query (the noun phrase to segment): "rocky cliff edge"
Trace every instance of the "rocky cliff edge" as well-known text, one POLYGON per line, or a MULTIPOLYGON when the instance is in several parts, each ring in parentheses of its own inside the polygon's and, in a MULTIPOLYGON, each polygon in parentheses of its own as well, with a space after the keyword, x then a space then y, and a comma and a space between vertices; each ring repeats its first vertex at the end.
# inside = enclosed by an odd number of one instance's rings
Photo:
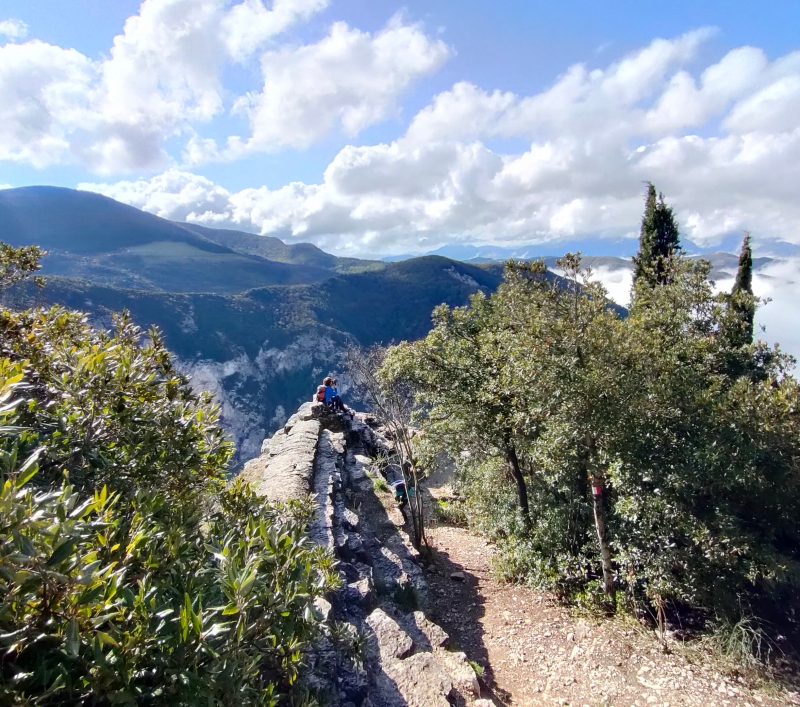
POLYGON ((393 445, 372 416, 359 412, 352 416, 327 412, 321 404, 309 403, 303 405, 273 437, 264 441, 260 456, 246 463, 241 474, 261 496, 273 501, 284 501, 312 494, 318 509, 309 532, 314 541, 327 546, 336 556, 343 586, 320 607, 323 612, 367 636, 369 647, 364 671, 341 667, 326 642, 311 655, 312 681, 331 697, 332 704, 344 707, 426 707, 493 704, 480 698, 480 684, 464 653, 454 650, 446 631, 425 617, 427 594, 419 555, 413 548, 404 530, 402 513, 383 504, 374 491, 373 477, 379 473, 372 460, 392 453, 393 445))

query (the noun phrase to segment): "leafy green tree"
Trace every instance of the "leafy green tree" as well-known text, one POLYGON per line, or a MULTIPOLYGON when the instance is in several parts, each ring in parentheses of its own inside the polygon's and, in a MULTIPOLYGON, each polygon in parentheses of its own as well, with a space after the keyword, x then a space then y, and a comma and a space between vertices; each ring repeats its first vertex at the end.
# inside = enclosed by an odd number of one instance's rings
POLYGON ((553 288, 534 283, 521 265, 507 267, 504 284, 491 297, 475 296, 469 309, 436 310, 434 331, 423 341, 398 346, 386 358, 418 386, 419 417, 426 436, 440 441, 461 466, 461 483, 468 501, 466 517, 496 536, 506 574, 555 588, 570 596, 591 594, 613 600, 619 591, 659 608, 669 601, 688 602, 724 616, 736 616, 742 596, 774 597, 799 588, 800 526, 792 511, 800 502, 799 389, 791 372, 792 359, 761 343, 741 347, 723 334, 730 311, 726 297, 714 294, 706 261, 690 262, 677 251, 671 255, 669 277, 658 287, 640 285, 632 311, 623 319, 607 305, 606 293, 572 255, 559 264, 567 275, 567 287, 553 288), (510 504, 498 462, 503 461, 506 440, 513 440, 526 485, 530 519, 527 524, 509 522, 508 515, 518 512, 510 504), (760 375, 731 375, 729 363, 734 352, 760 375))
MULTIPOLYGON (((423 412, 426 442, 442 444, 456 458, 463 450, 477 455, 494 454, 503 460, 516 489, 519 510, 523 525, 530 522, 528 491, 520 451, 534 428, 531 424, 520 425, 520 406, 535 388, 535 381, 526 381, 507 373, 514 366, 509 361, 509 343, 515 336, 514 322, 503 320, 498 311, 496 297, 486 297, 481 291, 471 298, 471 306, 451 309, 444 305, 433 311, 434 327, 426 338, 417 342, 401 344, 390 351, 379 374, 388 387, 401 378, 416 386, 419 408, 423 412)), ((546 289, 550 286, 542 277, 544 266, 539 262, 522 273, 523 266, 513 266, 520 277, 527 277, 533 288, 546 289)))
POLYGON ((634 283, 646 283, 650 286, 664 285, 669 281, 671 260, 680 249, 679 233, 672 208, 665 203, 663 194, 657 194, 655 186, 648 182, 645 209, 641 224, 638 254, 633 258, 634 268, 634 283))
POLYGON ((767 356, 762 345, 749 350, 750 362, 765 361, 762 378, 731 377, 722 363, 728 361, 732 347, 727 337, 717 335, 726 318, 725 300, 715 296, 708 280, 709 263, 680 263, 673 283, 646 292, 644 306, 635 306, 625 322, 626 375, 635 381, 640 393, 630 399, 615 421, 616 433, 606 448, 610 481, 616 492, 614 514, 618 564, 631 592, 638 587, 652 599, 682 599, 723 613, 737 610, 737 596, 751 592, 773 593, 782 583, 797 584, 795 541, 800 526, 787 510, 797 502, 800 486, 794 429, 799 422, 792 412, 798 393, 789 358, 773 351, 767 356))
POLYGON ((580 266, 580 255, 568 254, 556 264, 565 274, 566 282, 541 292, 527 288, 526 280, 507 276, 507 291, 518 290, 516 300, 506 315, 516 319, 516 335, 510 343, 518 364, 517 375, 538 382, 527 402, 528 419, 536 419, 536 434, 530 436, 529 453, 534 462, 540 508, 537 513, 546 518, 560 518, 556 526, 540 524, 536 544, 546 548, 549 533, 560 532, 570 550, 560 560, 572 568, 584 565, 588 557, 596 557, 599 550, 603 583, 606 593, 614 598, 615 578, 607 517, 608 505, 604 468, 597 460, 609 423, 621 407, 630 386, 619 363, 622 356, 619 333, 621 322, 615 311, 609 307, 605 291, 580 266))

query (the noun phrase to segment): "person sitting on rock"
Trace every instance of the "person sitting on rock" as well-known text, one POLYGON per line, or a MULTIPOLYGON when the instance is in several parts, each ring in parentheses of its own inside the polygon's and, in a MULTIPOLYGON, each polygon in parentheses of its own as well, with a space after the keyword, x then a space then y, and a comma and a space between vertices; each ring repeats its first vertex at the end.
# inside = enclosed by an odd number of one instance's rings
POLYGON ((325 384, 325 401, 326 408, 331 409, 337 412, 343 412, 348 413, 351 419, 354 419, 354 414, 352 410, 348 410, 344 405, 338 393, 337 384, 337 379, 329 377, 323 380, 325 384))
POLYGON ((325 386, 324 402, 327 407, 336 411, 344 411, 345 409, 337 389, 335 385, 336 381, 332 377, 327 377, 322 381, 325 386))

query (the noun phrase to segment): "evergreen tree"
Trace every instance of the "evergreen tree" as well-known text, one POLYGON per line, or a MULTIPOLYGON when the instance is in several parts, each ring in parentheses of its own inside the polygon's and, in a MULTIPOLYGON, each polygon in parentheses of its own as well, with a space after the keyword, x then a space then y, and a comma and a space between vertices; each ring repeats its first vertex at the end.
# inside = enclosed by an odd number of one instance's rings
POLYGON ((674 216, 672 208, 665 203, 663 194, 657 194, 655 186, 649 182, 646 203, 640 231, 639 250, 634 259, 634 282, 648 282, 651 286, 664 285, 669 281, 670 260, 680 249, 678 228, 674 216))
POLYGON ((752 268, 753 264, 752 260, 751 237, 749 232, 745 232, 744 238, 739 256, 738 269, 733 291, 742 291, 752 295, 752 268))
POLYGON ((750 243, 750 234, 746 232, 743 241, 740 253, 737 274, 731 295, 731 309, 737 324, 735 334, 738 345, 746 345, 752 343, 754 328, 755 300, 752 289, 752 251, 750 243))

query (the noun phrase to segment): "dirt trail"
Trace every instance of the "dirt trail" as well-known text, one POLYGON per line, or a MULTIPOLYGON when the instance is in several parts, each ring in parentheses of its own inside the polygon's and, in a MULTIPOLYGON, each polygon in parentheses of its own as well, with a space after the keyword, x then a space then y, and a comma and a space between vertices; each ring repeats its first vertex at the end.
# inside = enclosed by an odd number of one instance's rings
POLYGON ((463 528, 443 526, 431 528, 429 537, 438 557, 427 573, 434 620, 441 624, 467 656, 486 670, 486 683, 493 685, 491 698, 498 705, 530 706, 549 705, 640 707, 655 705, 662 707, 701 706, 774 707, 800 704, 799 694, 785 690, 769 692, 752 688, 744 680, 724 673, 699 657, 692 659, 681 649, 665 655, 653 634, 621 620, 598 621, 581 619, 546 594, 515 585, 500 584, 493 579, 490 567, 492 551, 485 541, 463 528))

